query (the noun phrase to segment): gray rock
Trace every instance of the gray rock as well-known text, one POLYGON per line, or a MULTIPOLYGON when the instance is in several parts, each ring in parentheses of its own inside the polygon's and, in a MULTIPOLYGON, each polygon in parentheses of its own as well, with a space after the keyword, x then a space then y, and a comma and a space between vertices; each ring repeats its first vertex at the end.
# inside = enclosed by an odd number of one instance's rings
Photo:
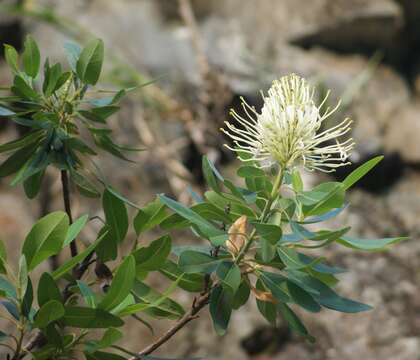
POLYGON ((420 127, 420 101, 406 106, 402 106, 395 111, 388 123, 385 132, 384 142, 385 148, 389 151, 395 151, 401 154, 401 155, 406 161, 416 163, 420 162, 420 145, 419 141, 420 127))

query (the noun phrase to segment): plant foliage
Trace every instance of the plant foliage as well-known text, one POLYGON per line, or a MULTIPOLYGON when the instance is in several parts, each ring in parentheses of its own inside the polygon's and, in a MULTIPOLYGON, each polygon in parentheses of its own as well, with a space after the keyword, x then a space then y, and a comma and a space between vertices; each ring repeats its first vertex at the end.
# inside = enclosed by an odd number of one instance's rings
POLYGON ((188 206, 162 194, 138 210, 134 218, 130 219, 126 200, 109 186, 102 192, 85 177, 86 164, 82 159, 95 155, 96 151, 79 136, 83 128, 88 131, 95 146, 125 160, 124 149, 111 140, 107 119, 119 109, 118 103, 126 91, 122 89, 108 97, 98 97, 92 88, 99 81, 105 49, 101 40, 93 40, 83 49, 74 43, 65 44, 70 68, 64 69, 60 63, 51 64, 47 58, 40 76, 40 52, 34 39, 28 37, 21 57, 12 46, 5 45, 5 56, 14 76, 11 95, 0 97, 0 115, 28 128, 25 136, 0 146, 0 151, 9 155, 0 167, 0 176, 13 175, 12 184, 23 183, 28 198, 37 195, 46 168, 51 165, 70 174, 73 182, 85 196, 101 196, 105 220, 96 240, 51 272, 43 272, 35 283, 35 271, 52 257, 63 252, 83 235, 83 230, 88 223, 88 214, 72 222, 68 212, 56 211, 41 218, 33 226, 23 243, 18 266, 9 263, 4 245, 0 242, 0 294, 4 317, 15 324, 15 332, 2 332, 0 341, 14 351, 14 360, 30 354, 35 359, 69 359, 77 351, 82 352, 86 359, 158 359, 133 353, 115 344, 125 335, 123 326, 128 317, 134 317, 141 325, 150 328, 147 318, 179 320, 181 325, 189 321, 208 303, 216 334, 222 335, 227 331, 232 313, 254 299, 262 316, 274 326, 282 316, 293 330, 310 341, 314 339, 294 310, 299 308, 314 314, 326 309, 347 313, 354 313, 369 310, 370 306, 342 296, 335 289, 339 275, 346 270, 331 264, 312 250, 335 244, 362 251, 381 251, 405 238, 400 237, 370 240, 355 238, 349 235, 349 228, 329 229, 321 227, 322 223, 340 214, 347 206, 345 199, 346 191, 380 161, 381 157, 374 158, 354 171, 342 182, 326 182, 305 190, 298 170, 279 169, 275 174, 261 170, 253 161, 239 168, 236 175, 243 180, 240 186, 225 178, 207 158, 203 157, 202 170, 209 189, 202 196, 195 194, 196 203, 188 206), (200 245, 174 246, 171 237, 181 229, 190 229, 200 245), (191 310, 185 309, 170 296, 176 288, 195 294, 196 298, 191 310), (163 291, 156 290, 146 281, 151 273, 169 280, 170 285, 163 291), (138 237, 128 251, 120 252, 131 225, 138 237), (154 234, 157 228, 164 234, 147 244, 142 241, 144 233, 154 234), (280 188, 289 188, 290 197, 282 197, 280 188), (95 266, 96 279, 86 269, 95 266), (310 224, 319 224, 314 231, 310 224), (26 338, 34 339, 25 345, 26 338))

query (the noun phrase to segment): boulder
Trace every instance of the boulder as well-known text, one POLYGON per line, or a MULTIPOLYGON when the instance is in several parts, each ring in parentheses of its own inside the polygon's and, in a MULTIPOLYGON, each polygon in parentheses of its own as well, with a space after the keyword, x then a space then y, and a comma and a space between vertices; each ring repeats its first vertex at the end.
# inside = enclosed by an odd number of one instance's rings
POLYGON ((395 151, 399 153, 405 161, 416 164, 420 163, 420 144, 419 140, 420 128, 420 100, 407 106, 403 106, 399 108, 394 113, 387 125, 385 130, 384 141, 385 148, 389 151, 395 151))

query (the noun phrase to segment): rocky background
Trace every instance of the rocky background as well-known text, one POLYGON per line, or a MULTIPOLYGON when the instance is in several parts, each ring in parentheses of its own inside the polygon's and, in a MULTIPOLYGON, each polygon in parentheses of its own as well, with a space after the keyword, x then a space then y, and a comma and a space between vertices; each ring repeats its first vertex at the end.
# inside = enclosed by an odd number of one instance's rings
MULTIPOLYGON (((158 78, 157 82, 138 91, 126 101, 120 115, 112 120, 119 141, 144 146, 149 150, 138 155, 134 166, 103 155, 100 162, 111 182, 133 201, 142 204, 158 192, 165 192, 188 202, 186 187, 190 182, 197 191, 201 190, 200 156, 205 152, 229 174, 235 167, 235 160, 221 149, 223 139, 217 130, 226 118, 229 108, 238 106, 239 97, 244 96, 256 105, 260 106, 259 89, 266 89, 274 78, 292 72, 305 76, 322 88, 332 88, 334 100, 342 98, 343 103, 338 117, 351 116, 355 122, 353 135, 358 145, 352 161, 357 164, 379 153, 385 154, 385 159, 349 196, 350 207, 335 223, 353 225, 353 234, 365 237, 382 237, 406 234, 411 238, 385 253, 359 253, 330 247, 325 255, 335 263, 351 270, 342 276, 341 293, 376 306, 372 312, 349 316, 326 310, 319 314, 301 314, 318 342, 312 346, 290 333, 282 324, 275 330, 265 323, 251 302, 233 316, 229 333, 220 339, 213 332, 207 314, 187 327, 159 351, 161 355, 180 357, 201 356, 206 359, 267 359, 322 360, 326 359, 407 360, 420 359, 420 10, 420 2, 415 0, 208 0, 181 1, 171 0, 43 0, 23 1, 1 0, 0 6, 20 4, 15 12, 0 7, 0 41, 20 47, 25 33, 34 34, 44 54, 57 60, 63 57, 62 44, 67 38, 82 41, 93 35, 105 40, 108 55, 104 86, 135 84, 158 78)), ((50 182, 37 204, 26 200, 21 188, 11 189, 6 180, 0 183, 0 235, 11 253, 15 253, 33 221, 45 211, 61 208, 60 187, 53 170, 49 175, 50 182)), ((122 345, 138 351, 154 336, 134 323, 122 345)), ((75 213, 100 211, 97 204, 76 197, 73 203, 75 213)), ((1 122, 1 143, 15 136, 16 129, 1 122)), ((7 84, 11 76, 0 60, 0 86, 7 84)), ((319 174, 307 174, 305 180, 308 187, 320 180, 319 174)), ((168 327, 166 322, 154 322, 156 335, 168 327)), ((190 300, 187 294, 181 292, 177 295, 180 302, 188 306, 190 300)), ((340 179, 347 173, 343 170, 334 175, 340 179)), ((186 236, 178 242, 197 241, 186 236)), ((165 287, 157 277, 154 285, 165 287)))

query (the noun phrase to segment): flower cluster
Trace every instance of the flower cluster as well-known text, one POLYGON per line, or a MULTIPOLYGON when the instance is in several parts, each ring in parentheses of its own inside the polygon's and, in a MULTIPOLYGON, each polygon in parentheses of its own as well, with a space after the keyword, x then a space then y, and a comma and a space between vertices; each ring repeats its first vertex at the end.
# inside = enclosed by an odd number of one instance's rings
POLYGON ((233 140, 234 147, 226 146, 230 149, 239 153, 239 158, 243 161, 257 161, 261 167, 268 167, 277 164, 284 168, 289 168, 300 164, 310 171, 315 169, 326 172, 333 172, 335 168, 350 164, 346 161, 354 145, 353 139, 350 138, 340 143, 338 139, 350 131, 351 119, 346 119, 337 125, 327 129, 322 128, 323 122, 337 110, 339 105, 332 109, 327 108, 322 114, 321 110, 328 98, 329 92, 318 107, 314 100, 314 88, 309 85, 306 80, 294 74, 291 74, 274 81, 268 92, 268 97, 263 94, 264 104, 260 114, 242 98, 242 104, 246 117, 240 116, 234 109, 230 113, 242 127, 238 127, 226 121, 227 129, 220 129, 233 140), (241 153, 246 153, 252 156, 245 158, 241 157, 241 153))

